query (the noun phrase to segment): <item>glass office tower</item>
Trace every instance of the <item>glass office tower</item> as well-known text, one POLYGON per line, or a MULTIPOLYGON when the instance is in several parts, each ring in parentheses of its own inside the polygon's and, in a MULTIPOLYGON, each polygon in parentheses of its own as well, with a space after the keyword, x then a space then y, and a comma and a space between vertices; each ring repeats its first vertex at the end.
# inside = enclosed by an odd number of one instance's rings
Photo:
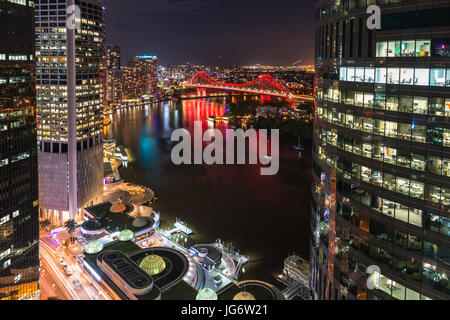
POLYGON ((34 2, 26 0, 0 0, 0 300, 39 299, 39 233, 38 210, 38 182, 36 136, 34 49, 34 2))
POLYGON ((81 16, 78 21, 81 27, 75 30, 75 52, 70 52, 67 41, 69 32, 66 27, 66 9, 70 4, 70 0, 36 0, 36 23, 37 94, 37 122, 39 177, 39 194, 41 215, 41 219, 50 219, 55 225, 61 225, 66 221, 76 217, 69 214, 69 199, 72 197, 77 199, 76 207, 79 209, 100 202, 103 190, 103 132, 101 94, 101 65, 104 47, 104 13, 101 0, 71 0, 80 8, 81 16), (69 129, 71 125, 69 114, 68 98, 76 93, 76 142, 77 154, 76 159, 69 156, 70 144, 69 129), (76 85, 71 87, 68 80, 68 56, 74 54, 76 63, 76 85), (69 159, 76 162, 76 171, 77 191, 69 193, 69 159))
POLYGON ((316 79, 317 99, 315 119, 315 151, 312 213, 312 271, 311 282, 317 299, 412 299, 450 299, 450 40, 450 1, 413 0, 317 0, 316 56, 316 79), (381 30, 368 30, 366 6, 377 4, 381 9, 381 30))

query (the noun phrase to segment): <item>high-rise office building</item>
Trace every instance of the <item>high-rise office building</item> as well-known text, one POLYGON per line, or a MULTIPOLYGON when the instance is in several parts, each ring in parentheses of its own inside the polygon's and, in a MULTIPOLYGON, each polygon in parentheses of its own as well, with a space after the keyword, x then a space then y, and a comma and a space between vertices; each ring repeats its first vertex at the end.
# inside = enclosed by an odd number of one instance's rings
POLYGON ((103 136, 100 72, 104 41, 104 14, 101 0, 37 0, 36 5, 36 47, 37 69, 37 111, 39 182, 39 193, 41 217, 51 219, 56 224, 61 224, 66 220, 75 218, 75 209, 69 214, 70 208, 79 208, 96 203, 101 200, 103 188, 103 149, 102 144, 103 136), (74 3, 80 8, 81 17, 75 21, 80 24, 75 31, 66 27, 66 9, 74 3), (75 61, 75 83, 71 84, 69 70, 72 56, 75 61), (76 156, 70 152, 72 143, 71 137, 76 138, 76 156), (75 126, 72 136, 69 134, 71 126, 75 126), (75 46, 69 41, 75 37, 75 46), (71 117, 72 105, 75 112, 71 117), (71 200, 69 205, 70 198, 76 198, 76 202, 71 200), (72 104, 71 97, 76 97, 72 104), (70 165, 76 163, 76 168, 70 165))
POLYGON ((390 299, 409 300, 450 298, 450 43, 450 1, 406 0, 318 0, 316 40, 317 103, 316 107, 314 176, 312 211, 312 272, 311 283, 318 299, 390 299), (381 29, 368 29, 366 22, 370 15, 366 13, 367 5, 377 4, 381 10, 381 29))
POLYGON ((11 1, 1 0, 0 5, 0 300, 31 299, 39 299, 39 231, 38 208, 38 181, 36 135, 36 119, 35 108, 36 104, 34 58, 34 2, 25 0, 19 1, 11 1))
POLYGON ((123 71, 123 91, 124 99, 138 99, 144 96, 155 94, 157 87, 157 57, 155 56, 144 55, 135 57, 127 63, 123 71))

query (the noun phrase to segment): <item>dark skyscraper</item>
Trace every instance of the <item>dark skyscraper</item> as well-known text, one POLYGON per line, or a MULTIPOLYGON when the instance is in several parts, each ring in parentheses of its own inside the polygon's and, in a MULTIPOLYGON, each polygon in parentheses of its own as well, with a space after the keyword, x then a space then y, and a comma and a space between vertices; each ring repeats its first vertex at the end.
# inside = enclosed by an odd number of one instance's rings
POLYGON ((38 182, 36 136, 34 49, 34 2, 26 0, 2 1, 0 3, 0 299, 39 299, 39 233, 38 210, 38 182))
POLYGON ((450 1, 354 0, 339 1, 319 0, 317 4, 316 56, 317 90, 313 200, 312 274, 311 282, 318 299, 390 299, 407 300, 450 299, 450 39, 450 1), (381 30, 368 30, 366 6, 378 3, 381 9, 381 30))

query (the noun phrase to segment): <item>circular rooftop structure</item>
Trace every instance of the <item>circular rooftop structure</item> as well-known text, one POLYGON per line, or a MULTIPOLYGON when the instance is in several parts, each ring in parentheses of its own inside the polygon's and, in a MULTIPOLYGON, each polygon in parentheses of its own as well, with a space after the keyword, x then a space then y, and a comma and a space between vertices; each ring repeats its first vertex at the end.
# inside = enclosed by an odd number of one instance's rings
POLYGON ((103 229, 103 225, 102 225, 101 221, 100 221, 96 219, 90 219, 92 220, 85 221, 82 225, 82 229, 89 232, 90 231, 98 231, 103 229))
POLYGON ((122 203, 115 203, 111 206, 110 211, 112 213, 122 213, 126 211, 127 209, 127 207, 122 203))
POLYGON ((199 291, 196 297, 196 300, 203 300, 201 301, 210 300, 219 300, 215 291, 209 288, 204 288, 199 291))
POLYGON ((254 296, 250 293, 245 291, 242 291, 235 295, 236 296, 232 299, 235 300, 241 300, 252 301, 256 300, 254 296))
POLYGON ((119 233, 118 240, 121 241, 128 241, 133 239, 134 238, 134 234, 131 230, 125 229, 119 233))
POLYGON ((133 220, 132 225, 136 228, 142 228, 148 225, 149 224, 149 220, 147 218, 143 217, 138 217, 133 220))
POLYGON ((96 254, 102 251, 103 249, 103 245, 101 242, 97 241, 91 241, 85 248, 85 253, 90 254, 96 254))
POLYGON ((143 259, 139 265, 139 267, 143 269, 145 271, 150 275, 152 276, 157 275, 161 273, 165 270, 166 266, 166 264, 163 258, 157 255, 148 255, 143 259))

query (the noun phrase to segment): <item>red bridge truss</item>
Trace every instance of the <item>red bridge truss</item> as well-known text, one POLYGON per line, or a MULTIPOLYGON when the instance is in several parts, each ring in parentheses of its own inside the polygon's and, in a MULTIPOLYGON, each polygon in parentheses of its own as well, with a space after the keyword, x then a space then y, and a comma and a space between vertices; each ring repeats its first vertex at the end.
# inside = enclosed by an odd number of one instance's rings
POLYGON ((248 83, 243 84, 227 83, 223 83, 219 82, 210 76, 205 72, 199 72, 189 80, 184 83, 186 87, 209 89, 216 89, 228 91, 235 91, 255 94, 255 95, 280 97, 291 101, 297 97, 292 94, 288 88, 281 84, 269 75, 263 75, 256 79, 248 83))

